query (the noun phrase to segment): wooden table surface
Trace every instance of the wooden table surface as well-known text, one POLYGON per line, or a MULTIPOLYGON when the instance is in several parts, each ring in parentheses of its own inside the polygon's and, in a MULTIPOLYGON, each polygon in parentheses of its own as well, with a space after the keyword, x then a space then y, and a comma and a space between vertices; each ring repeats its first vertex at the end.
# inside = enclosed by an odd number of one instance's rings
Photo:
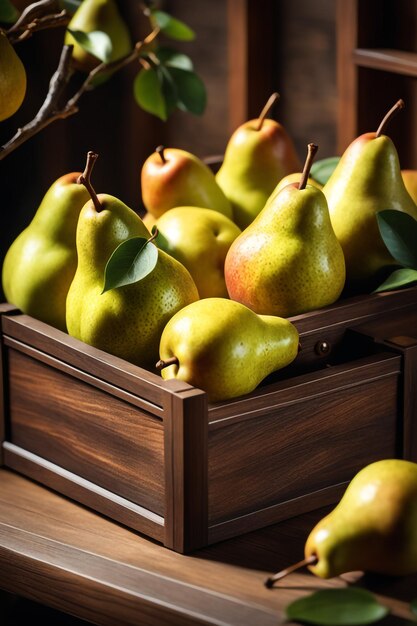
POLYGON ((306 571, 292 574, 271 590, 266 589, 263 583, 267 575, 303 557, 304 540, 315 522, 324 514, 323 510, 292 519, 274 526, 210 547, 187 556, 177 554, 56 494, 4 468, 0 473, 0 588, 23 596, 97 624, 116 626, 131 625, 177 625, 208 624, 238 626, 270 626, 285 623, 285 607, 290 601, 320 588, 358 584, 375 592, 393 613, 380 624, 406 625, 411 618, 408 608, 410 600, 417 597, 417 576, 400 579, 363 576, 359 573, 326 581, 319 580, 306 571))

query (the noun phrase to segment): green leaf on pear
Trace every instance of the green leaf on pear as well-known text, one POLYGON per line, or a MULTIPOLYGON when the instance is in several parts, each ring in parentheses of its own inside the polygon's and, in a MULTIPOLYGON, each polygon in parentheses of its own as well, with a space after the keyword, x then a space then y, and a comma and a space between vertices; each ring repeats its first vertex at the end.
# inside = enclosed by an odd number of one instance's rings
POLYGON ((154 26, 158 26, 165 35, 173 39, 181 41, 190 41, 194 39, 195 35, 194 31, 183 22, 175 18, 163 11, 155 10, 151 10, 151 19, 154 26))
POLYGON ((192 71, 193 69, 193 63, 191 59, 186 55, 168 47, 160 46, 155 52, 155 54, 161 64, 168 67, 174 67, 185 70, 192 71))
POLYGON ((162 83, 155 68, 143 68, 137 75, 133 84, 134 97, 138 105, 147 112, 159 117, 161 120, 166 121, 168 117, 167 105, 163 91, 162 83))
POLYGON ((133 237, 123 242, 114 250, 107 263, 105 269, 104 284, 102 294, 112 289, 117 288, 135 283, 143 279, 155 268, 158 258, 158 248, 150 241, 142 237, 133 237))
POLYGON ((376 293, 394 290, 413 284, 417 282, 417 270, 412 269, 408 268, 401 268, 392 272, 392 274, 380 285, 373 291, 376 293))
POLYGON ((417 220, 407 213, 396 210, 386 210, 377 212, 377 220, 381 236, 388 250, 393 257, 400 265, 417 270, 417 220))
POLYGON ((76 41, 83 49, 97 58, 104 63, 108 63, 110 59, 112 51, 112 43, 110 38, 107 33, 100 31, 93 31, 88 33, 81 31, 68 29, 68 31, 76 41))
POLYGON ((0 23, 5 23, 10 24, 15 23, 19 16, 19 11, 15 7, 9 0, 0 0, 0 23))
POLYGON ((410 609, 413 615, 415 615, 417 618, 417 598, 415 598, 410 604, 410 609))
POLYGON ((315 180, 322 185, 325 185, 338 164, 340 160, 340 157, 336 156, 334 157, 330 157, 318 160, 312 165, 310 172, 310 176, 315 180))
POLYGON ((288 619, 324 626, 361 626, 379 621, 389 613, 388 608, 380 604, 372 594, 366 590, 355 588, 343 588, 341 589, 328 589, 317 591, 310 595, 296 600, 286 607, 286 614, 288 619))
POLYGON ((196 115, 202 115, 205 109, 207 100, 206 91, 204 84, 200 78, 193 72, 174 67, 169 67, 169 73, 176 87, 178 96, 177 105, 181 110, 192 113, 196 115))

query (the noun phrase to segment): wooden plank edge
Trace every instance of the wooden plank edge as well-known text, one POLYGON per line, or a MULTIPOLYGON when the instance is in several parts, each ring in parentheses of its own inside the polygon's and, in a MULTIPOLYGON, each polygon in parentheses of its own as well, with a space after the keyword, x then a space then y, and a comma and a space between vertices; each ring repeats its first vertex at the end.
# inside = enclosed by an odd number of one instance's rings
POLYGON ((74 338, 65 333, 27 315, 7 316, 3 316, 3 334, 18 340, 80 369, 101 378, 126 390, 140 395, 150 401, 161 406, 166 392, 163 379, 157 374, 144 369, 125 360, 98 349, 74 338))
POLYGON ((18 472, 120 523, 126 526, 162 542, 164 538, 164 518, 145 508, 113 493, 55 464, 9 442, 3 442, 4 465, 18 472))
POLYGON ((336 504, 350 482, 348 481, 318 490, 306 495, 297 497, 229 520, 217 523, 209 524, 208 533, 208 545, 212 544, 262 528, 317 509, 329 505, 336 504))
POLYGON ((30 357, 70 376, 88 384, 139 408, 144 410, 152 417, 163 418, 163 408, 139 396, 114 385, 102 379, 92 375, 31 346, 6 335, 3 338, 4 345, 20 352, 30 357))
POLYGON ((272 385, 268 387, 259 388, 247 398, 230 402, 230 407, 234 406, 232 411, 226 404, 222 405, 209 407, 209 431, 230 424, 234 424, 249 419, 270 415, 271 411, 305 402, 313 398, 323 397, 340 391, 356 387, 388 377, 401 374, 401 357, 393 353, 380 353, 380 354, 355 361, 328 369, 320 370, 278 383, 277 382, 275 390, 272 385), (293 399, 279 401, 279 395, 289 390, 290 386, 294 386, 296 393, 293 399), (261 404, 256 408, 250 409, 256 399, 256 395, 259 395, 261 404), (315 386, 313 392, 301 393, 303 385, 307 388, 315 386), (353 379, 346 380, 342 379, 348 373, 352 373, 353 379), (323 382, 324 383, 317 391, 317 384, 323 382), (376 371, 372 375, 372 370, 376 371))
POLYGON ((0 559, 2 563, 0 581, 5 589, 10 584, 10 589, 59 609, 84 617, 96 623, 113 625, 120 622, 134 626, 140 623, 158 626, 162 623, 189 626, 204 624, 220 626, 274 626, 278 623, 278 613, 260 605, 178 580, 157 572, 128 564, 5 524, 0 524, 0 559), (81 586, 82 595, 73 591, 81 586), (54 584, 45 585, 45 580, 52 580, 54 584))

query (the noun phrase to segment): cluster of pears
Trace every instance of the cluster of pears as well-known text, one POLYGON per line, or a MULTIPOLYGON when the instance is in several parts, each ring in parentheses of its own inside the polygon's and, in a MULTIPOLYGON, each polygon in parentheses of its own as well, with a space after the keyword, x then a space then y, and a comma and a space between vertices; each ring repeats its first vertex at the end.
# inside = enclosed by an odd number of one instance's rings
POLYGON ((178 378, 206 390, 213 402, 251 392, 268 374, 291 363, 299 349, 297 329, 287 318, 329 305, 338 299, 345 287, 370 285, 381 270, 393 263, 378 233, 376 212, 389 207, 417 216, 417 208, 404 186, 394 144, 383 132, 392 115, 403 105, 398 103, 385 117, 377 132, 363 135, 351 143, 324 189, 308 176, 317 147, 310 143, 305 164, 302 170, 290 138, 279 123, 266 117, 277 97, 274 93, 257 119, 245 123, 231 136, 222 165, 216 176, 198 157, 184 150, 160 147, 143 163, 141 174, 143 204, 147 211, 143 221, 121 201, 106 195, 96 195, 90 182, 93 155, 83 175, 72 174, 57 181, 45 197, 33 221, 11 246, 3 266, 3 283, 6 297, 23 311, 65 330, 83 341, 149 369, 159 368, 164 379, 178 378), (138 282, 102 292, 107 261, 119 244, 134 237, 149 238, 152 226, 156 225, 158 258, 155 268, 138 282))
POLYGON ((314 575, 323 578, 328 578, 352 571, 364 571, 388 575, 401 576, 417 573, 417 464, 409 461, 397 459, 385 459, 371 463, 360 470, 351 481, 337 506, 312 529, 305 543, 305 559, 267 579, 266 586, 271 587, 273 583, 302 566, 307 565, 314 575))

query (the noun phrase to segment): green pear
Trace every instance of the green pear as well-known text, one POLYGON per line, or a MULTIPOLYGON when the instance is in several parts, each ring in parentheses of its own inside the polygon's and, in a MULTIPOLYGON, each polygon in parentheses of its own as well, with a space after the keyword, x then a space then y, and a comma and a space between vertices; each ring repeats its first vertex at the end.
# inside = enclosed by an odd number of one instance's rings
POLYGON ((230 219, 216 211, 209 209, 190 207, 178 207, 170 210, 161 216, 157 222, 158 236, 156 240, 157 245, 179 261, 188 269, 197 286, 200 298, 215 297, 228 297, 224 276, 224 263, 227 252, 231 244, 241 231, 230 219))
POLYGON ((417 572, 417 464, 404 460, 388 459, 375 462, 362 469, 352 480, 336 508, 313 528, 306 542, 305 555, 307 560, 316 558, 316 563, 308 567, 318 577, 327 578, 358 570, 401 576, 417 572))
POLYGON ((136 283, 112 289, 103 293, 105 270, 108 259, 119 244, 132 237, 149 238, 149 233, 138 215, 117 198, 106 194, 95 194, 90 182, 91 165, 97 156, 89 152, 89 161, 83 179, 91 195, 91 200, 86 203, 81 211, 77 229, 76 242, 78 254, 78 266, 67 296, 67 325, 69 334, 88 344, 143 367, 153 368, 158 357, 159 340, 164 327, 173 314, 183 307, 198 299, 198 291, 188 271, 177 261, 162 251, 158 251, 158 260, 154 269, 144 278, 136 283))
POLYGON ((305 185, 316 146, 309 144, 309 153, 301 182, 285 186, 265 207, 257 217, 232 244, 227 254, 225 264, 225 279, 230 298, 246 305, 257 313, 288 317, 326 306, 337 300, 341 293, 345 282, 345 266, 343 252, 331 225, 327 203, 322 191, 313 186, 305 185))
POLYGON ((396 264, 387 249, 380 235, 376 217, 377 212, 387 209, 392 209, 405 212, 417 219, 417 207, 407 191, 402 178, 397 151, 391 139, 382 133, 394 113, 404 105, 401 100, 386 115, 377 132, 365 133, 354 140, 346 150, 330 178, 323 188, 328 203, 333 228, 342 246, 346 262, 346 284, 350 291, 369 291, 376 287, 384 277, 383 272, 388 267, 396 264))
POLYGON ((2 276, 3 290, 8 301, 14 304, 25 313, 33 317, 62 330, 66 331, 66 297, 77 267, 76 231, 79 214, 89 195, 84 187, 76 183, 79 173, 70 173, 59 178, 48 190, 30 224, 14 241, 7 252, 3 263, 2 276))
MULTIPOLYGON (((132 43, 129 30, 119 12, 117 4, 115 0, 83 0, 71 19, 67 29, 88 33, 99 31, 106 33, 111 41, 112 47, 108 62, 115 61, 127 55, 132 49, 132 43)), ((65 35, 65 44, 74 46, 72 55, 74 67, 82 71, 88 73, 101 63, 99 59, 89 53, 77 43, 68 30, 65 35)))
POLYGON ((248 121, 238 127, 231 137, 227 145, 223 163, 216 176, 217 182, 231 203, 233 210, 233 219, 242 230, 250 224, 263 208, 278 182, 288 174, 299 171, 301 165, 290 137, 281 124, 271 119, 266 118, 268 111, 279 95, 274 93, 258 118, 248 121))
POLYGON ((24 66, 4 32, 0 30, 0 122, 10 117, 20 108, 25 96, 27 83, 26 72, 24 66))
POLYGON ((162 370, 162 378, 181 380, 206 391, 211 402, 224 400, 249 393, 269 374, 284 367, 294 360, 298 353, 299 336, 295 327, 287 320, 272 316, 260 316, 241 304, 222 298, 207 298, 189 305, 174 315, 166 326, 162 334, 160 345, 160 360, 156 366, 162 370))
POLYGON ((192 206, 212 209, 232 218, 232 210, 229 202, 218 185, 212 171, 196 156, 184 150, 159 146, 154 153, 147 158, 142 167, 141 174, 141 187, 143 203, 149 213, 157 218, 170 209, 180 206, 192 206))

